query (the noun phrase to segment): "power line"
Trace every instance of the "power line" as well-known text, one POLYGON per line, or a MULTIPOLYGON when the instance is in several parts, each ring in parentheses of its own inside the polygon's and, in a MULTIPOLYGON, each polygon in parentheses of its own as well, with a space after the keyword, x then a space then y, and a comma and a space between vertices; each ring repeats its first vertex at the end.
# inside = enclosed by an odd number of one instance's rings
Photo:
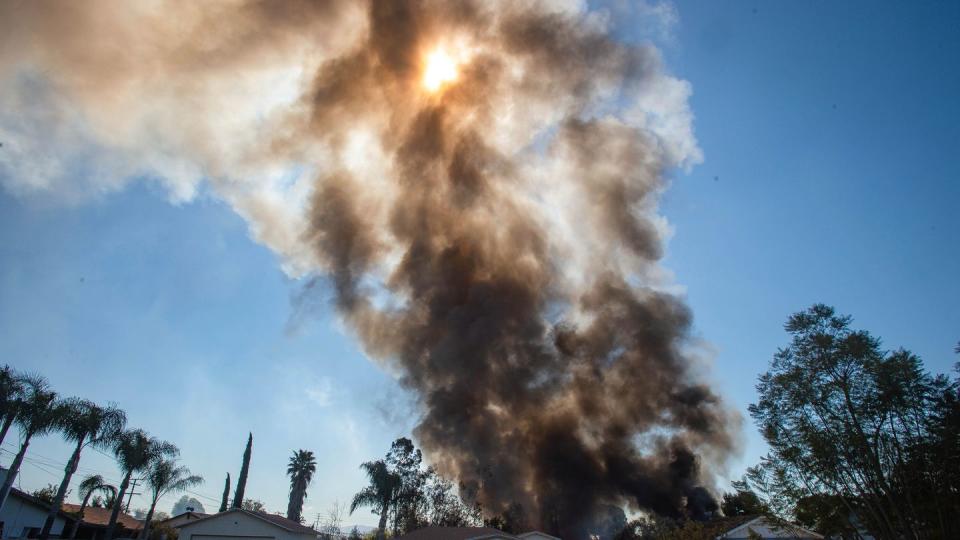
MULTIPOLYGON (((56 478, 62 478, 62 473, 51 471, 41 466, 52 467, 66 467, 66 462, 31 452, 24 456, 24 462, 27 462, 56 478)), ((86 467, 78 467, 78 471, 82 471, 92 474, 98 474, 102 476, 111 483, 118 484, 123 480, 112 476, 113 473, 105 473, 97 469, 86 467)), ((218 498, 188 490, 184 490, 185 493, 207 500, 212 503, 218 504, 222 501, 218 498)), ((131 480, 132 485, 126 508, 129 508, 132 495, 142 495, 142 492, 133 493, 137 483, 143 479, 135 478, 131 480)), ((98 453, 113 460, 116 457, 95 447, 89 447, 98 453)), ((157 501, 168 500, 176 495, 168 493, 158 499, 157 501)), ((15 455, 17 452, 0 446, 0 452, 5 452, 15 455)), ((16 449, 20 449, 16 446, 12 447, 16 449)))
POLYGON ((129 513, 130 502, 131 502, 133 495, 140 495, 140 492, 136 492, 135 490, 141 478, 133 478, 131 482, 130 491, 129 489, 127 502, 123 513, 129 513))

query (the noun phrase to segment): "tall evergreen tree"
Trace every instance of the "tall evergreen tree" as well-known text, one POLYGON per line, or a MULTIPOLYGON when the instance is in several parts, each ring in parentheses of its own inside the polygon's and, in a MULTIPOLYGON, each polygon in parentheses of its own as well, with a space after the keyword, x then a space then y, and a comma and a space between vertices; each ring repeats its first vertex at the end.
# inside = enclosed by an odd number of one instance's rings
POLYGON ((230 486, 230 476, 229 471, 226 476, 222 498, 221 504, 219 508, 218 512, 223 512, 227 510, 228 506, 228 502, 230 486))
POLYGON ((250 433, 248 439, 247 445, 243 455, 243 461, 233 501, 233 508, 242 508, 245 492, 245 487, 248 475, 249 465, 251 457, 252 447, 252 433, 250 433))
POLYGON ((287 518, 300 523, 301 518, 303 502, 306 496, 306 490, 316 469, 316 462, 312 451, 300 450, 293 454, 289 462, 287 472, 291 480, 290 492, 287 513, 287 518))

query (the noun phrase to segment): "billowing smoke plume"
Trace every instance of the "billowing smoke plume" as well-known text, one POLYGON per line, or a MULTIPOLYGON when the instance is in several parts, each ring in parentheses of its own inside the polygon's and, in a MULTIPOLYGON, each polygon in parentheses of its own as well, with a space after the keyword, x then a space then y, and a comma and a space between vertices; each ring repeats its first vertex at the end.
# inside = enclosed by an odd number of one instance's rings
POLYGON ((174 200, 187 200, 206 185, 248 219, 255 237, 284 255, 288 272, 331 280, 337 309, 371 356, 393 368, 423 407, 416 437, 440 471, 462 482, 492 514, 521 503, 532 525, 577 536, 592 514, 613 503, 673 516, 710 510, 707 467, 722 462, 731 449, 731 418, 717 396, 699 380, 690 351, 690 312, 669 289, 659 262, 666 226, 655 210, 666 171, 700 159, 691 132, 687 85, 666 75, 654 47, 626 45, 610 37, 604 14, 546 2, 362 2, 84 3, 6 2, 0 9, 0 176, 7 189, 27 195, 55 191, 80 199, 88 192, 116 189, 132 176, 146 176, 167 185, 174 200))

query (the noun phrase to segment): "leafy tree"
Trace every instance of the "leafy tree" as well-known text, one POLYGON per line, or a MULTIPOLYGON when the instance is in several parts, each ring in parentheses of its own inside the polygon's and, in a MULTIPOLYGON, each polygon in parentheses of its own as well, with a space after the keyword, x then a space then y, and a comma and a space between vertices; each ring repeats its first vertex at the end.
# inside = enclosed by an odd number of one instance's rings
MULTIPOLYGON (((856 521, 855 515, 851 515, 848 505, 836 495, 817 494, 800 498, 797 502, 793 512, 795 519, 801 526, 818 532, 831 538, 846 539, 859 539, 860 537, 856 527, 852 524, 856 521)), ((858 506, 854 502, 854 507, 858 506)))
POLYGON ((501 514, 494 515, 484 520, 484 525, 488 527, 495 528, 508 533, 515 534, 521 533, 528 529, 525 510, 523 508, 522 504, 514 502, 509 505, 501 514))
POLYGON ((401 478, 395 473, 390 471, 385 461, 378 460, 363 463, 361 467, 368 476, 369 484, 354 496, 350 508, 351 515, 358 507, 369 507, 374 513, 379 515, 379 521, 376 536, 377 540, 384 540, 388 516, 398 497, 401 485, 401 478))
POLYGON ((48 539, 56 517, 60 511, 70 482, 78 467, 82 450, 87 447, 109 448, 125 425, 126 417, 123 411, 113 406, 101 406, 91 401, 77 398, 73 398, 62 401, 59 430, 66 441, 74 443, 74 450, 64 469, 64 475, 52 501, 43 527, 39 536, 40 540, 48 539))
POLYGON ((351 530, 349 535, 348 538, 350 540, 362 540, 362 537, 357 527, 355 525, 351 530))
POLYGON ((152 462, 146 476, 146 484, 149 489, 151 497, 151 503, 144 521, 144 525, 139 536, 143 540, 148 538, 151 523, 159 498, 166 494, 180 492, 199 485, 203 483, 203 478, 197 475, 193 475, 187 467, 177 465, 174 460, 159 458, 152 462))
MULTIPOLYGON (((905 493, 923 529, 932 531, 944 538, 960 538, 960 522, 954 517, 960 515, 960 379, 956 379, 936 389, 930 399, 927 415, 923 426, 926 436, 909 446, 906 459, 898 467, 895 476, 898 489, 905 493)), ((960 364, 955 369, 960 374, 960 364)))
POLYGON ((32 492, 31 495, 37 499, 47 504, 52 504, 55 498, 57 491, 57 487, 52 484, 48 484, 44 487, 39 489, 32 492))
POLYGON ((612 540, 616 538, 617 534, 627 526, 627 521, 625 512, 619 506, 611 505, 600 505, 592 514, 589 520, 588 530, 590 536, 599 540, 612 540))
POLYGON ((118 495, 113 503, 111 515, 105 536, 105 540, 113 540, 117 522, 122 506, 123 497, 128 487, 133 473, 146 473, 155 462, 168 458, 174 458, 179 454, 179 450, 174 444, 154 438, 140 428, 122 431, 116 438, 113 449, 118 465, 123 472, 123 479, 120 486, 118 495))
POLYGON ((521 503, 514 502, 509 505, 503 514, 503 531, 512 534, 519 534, 528 530, 528 524, 525 510, 521 503))
POLYGON ((851 317, 836 315, 832 307, 819 304, 791 316, 784 327, 792 337, 790 345, 778 351, 767 372, 761 375, 757 388, 760 399, 748 409, 770 448, 770 453, 748 472, 747 479, 765 498, 773 513, 788 517, 802 497, 833 496, 846 508, 848 516, 857 516, 873 536, 886 538, 955 537, 946 523, 938 525, 930 520, 924 507, 938 507, 945 516, 950 504, 956 504, 957 492, 942 491, 930 478, 943 478, 938 464, 915 459, 916 449, 924 448, 931 435, 931 398, 956 389, 945 377, 933 377, 924 371, 918 357, 905 350, 882 351, 879 340, 865 331, 850 329, 851 317))
POLYGON ((267 512, 266 508, 263 502, 259 500, 253 499, 245 499, 242 504, 242 509, 249 511, 265 513, 267 512))
POLYGON ((462 527, 482 524, 482 517, 477 506, 471 507, 465 504, 455 491, 453 484, 440 476, 431 469, 427 471, 426 496, 429 507, 429 513, 428 520, 430 525, 445 527, 462 527))
POLYGON ((734 482, 735 493, 724 493, 722 497, 721 510, 725 516, 756 515, 766 514, 770 511, 757 494, 748 488, 745 482, 734 482))
POLYGON ((249 433, 248 440, 243 456, 242 465, 234 497, 233 506, 235 508, 240 508, 245 500, 245 488, 247 480, 252 450, 252 433, 249 433))
POLYGON ((229 471, 226 476, 222 497, 221 504, 219 508, 218 512, 225 512, 228 507, 228 502, 230 486, 230 476, 229 471))
POLYGON ((82 501, 76 519, 73 524, 69 536, 71 540, 75 538, 80 523, 91 496, 98 492, 104 493, 111 501, 116 498, 117 491, 116 487, 106 483, 102 476, 98 475, 89 475, 80 484, 79 489, 79 493, 82 497, 82 501))
POLYGON ((297 522, 302 522, 302 510, 307 488, 316 469, 316 462, 313 452, 301 449, 295 452, 290 459, 287 470, 291 482, 287 513, 287 518, 297 522))
POLYGON ((417 529, 425 525, 424 516, 427 510, 427 500, 425 490, 429 474, 422 469, 422 454, 409 438, 401 437, 394 441, 385 458, 385 462, 393 474, 399 478, 400 484, 395 503, 392 510, 393 516, 393 536, 398 536, 417 529))
MULTIPOLYGON (((467 505, 459 494, 471 492, 462 486, 458 492, 450 482, 443 478, 433 469, 424 467, 422 453, 409 438, 401 437, 394 441, 383 460, 362 465, 369 473, 374 465, 385 483, 393 482, 395 491, 387 508, 388 517, 380 516, 385 526, 391 521, 393 537, 405 534, 427 525, 450 527, 475 526, 484 524, 479 504, 467 505)), ((376 508, 378 504, 366 504, 376 508)), ((378 495, 375 500, 381 500, 378 495)))
POLYGON ((149 540, 178 540, 179 536, 179 529, 174 528, 163 522, 171 517, 164 512, 159 511, 155 513, 154 523, 156 524, 151 529, 149 540))
POLYGON ((22 441, 20 448, 8 469, 7 476, 0 490, 0 509, 4 505, 21 466, 30 443, 33 437, 45 435, 58 428, 63 417, 64 413, 56 394, 50 389, 46 379, 36 376, 22 379, 25 387, 24 394, 18 405, 18 409, 15 421, 21 427, 22 441))

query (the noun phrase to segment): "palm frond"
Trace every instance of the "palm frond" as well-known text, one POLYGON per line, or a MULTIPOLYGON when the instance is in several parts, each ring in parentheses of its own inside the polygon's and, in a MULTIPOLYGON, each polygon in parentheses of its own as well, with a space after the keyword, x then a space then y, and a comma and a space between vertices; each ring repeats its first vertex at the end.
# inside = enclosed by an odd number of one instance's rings
POLYGON ((369 507, 374 510, 377 511, 380 505, 380 501, 376 493, 372 487, 369 486, 364 488, 353 497, 349 511, 351 515, 357 508, 364 507, 369 507))

